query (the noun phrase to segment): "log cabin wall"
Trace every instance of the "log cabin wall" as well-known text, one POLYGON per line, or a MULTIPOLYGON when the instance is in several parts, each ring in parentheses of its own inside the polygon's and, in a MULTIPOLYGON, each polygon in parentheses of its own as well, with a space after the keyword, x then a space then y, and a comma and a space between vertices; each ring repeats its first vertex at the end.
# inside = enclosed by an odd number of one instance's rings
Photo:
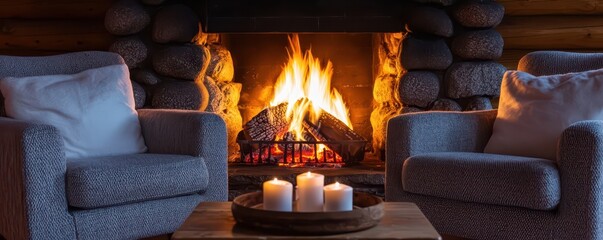
POLYGON ((527 53, 539 50, 560 50, 582 52, 603 52, 603 0, 497 0, 505 6, 505 17, 497 29, 505 39, 505 48, 502 56, 499 61, 509 69, 516 69, 519 59, 527 53))
POLYGON ((58 0, 54 1, 42 0, 0 0, 0 54, 7 55, 48 55, 68 52, 88 50, 107 50, 113 38, 104 28, 104 14, 114 0, 58 0))
MULTIPOLYGON (((55 1, 39 0, 0 0, 0 54, 17 55, 46 55, 67 52, 87 50, 106 50, 112 41, 112 36, 106 32, 103 26, 104 13, 114 0, 59 0, 55 1)), ((595 52, 603 52, 603 0, 497 0, 506 7, 506 15, 502 23, 497 29, 505 39, 505 50, 500 62, 510 69, 515 69, 518 61, 523 55, 529 52, 539 50, 559 50, 595 52)))

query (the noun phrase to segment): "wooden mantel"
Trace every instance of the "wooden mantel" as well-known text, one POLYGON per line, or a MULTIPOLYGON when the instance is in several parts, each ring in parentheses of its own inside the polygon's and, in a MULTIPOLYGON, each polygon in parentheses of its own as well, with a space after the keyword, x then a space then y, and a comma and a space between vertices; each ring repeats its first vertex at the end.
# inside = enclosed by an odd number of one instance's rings
MULTIPOLYGON (((21 55, 45 55, 65 52, 87 50, 106 50, 114 37, 104 30, 103 23, 104 13, 114 0, 59 0, 55 1, 39 0, 0 0, 0 54, 21 55)), ((520 57, 529 52, 539 50, 603 51, 603 1, 599 0, 497 0, 506 7, 506 17, 498 28, 505 40, 505 51, 500 61, 510 69, 514 69, 520 57)))

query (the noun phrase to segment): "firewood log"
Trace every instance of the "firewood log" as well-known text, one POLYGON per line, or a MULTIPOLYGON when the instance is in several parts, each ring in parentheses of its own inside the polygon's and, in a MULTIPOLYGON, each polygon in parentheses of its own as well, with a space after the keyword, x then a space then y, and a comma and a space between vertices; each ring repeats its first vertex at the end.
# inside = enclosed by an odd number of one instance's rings
POLYGON ((276 106, 269 107, 263 110, 244 125, 244 133, 247 140, 256 141, 273 141, 278 134, 284 134, 288 129, 289 123, 286 117, 287 103, 282 103, 276 106))
POLYGON ((327 146, 348 161, 359 161, 364 159, 364 147, 366 143, 364 138, 356 133, 344 123, 326 111, 322 111, 317 121, 316 122, 306 121, 308 130, 311 133, 316 134, 315 137, 320 141, 359 141, 357 142, 353 142, 342 144, 327 144, 327 146))

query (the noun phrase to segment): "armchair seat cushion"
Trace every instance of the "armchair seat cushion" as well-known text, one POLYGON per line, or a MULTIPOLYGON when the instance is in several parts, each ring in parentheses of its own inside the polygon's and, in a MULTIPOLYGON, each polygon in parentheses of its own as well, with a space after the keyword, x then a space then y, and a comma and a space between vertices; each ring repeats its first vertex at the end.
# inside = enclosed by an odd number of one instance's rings
POLYGON ((457 152, 441 152, 416 155, 409 158, 405 161, 402 171, 403 190, 407 192, 467 202, 519 207, 539 210, 548 210, 553 209, 559 204, 560 196, 560 178, 556 164, 550 160, 535 158, 479 153, 457 152))
POLYGON ((67 162, 67 194, 69 205, 73 207, 89 209, 171 197, 206 191, 208 184, 208 171, 203 158, 184 155, 145 154, 128 155, 69 160, 67 162))

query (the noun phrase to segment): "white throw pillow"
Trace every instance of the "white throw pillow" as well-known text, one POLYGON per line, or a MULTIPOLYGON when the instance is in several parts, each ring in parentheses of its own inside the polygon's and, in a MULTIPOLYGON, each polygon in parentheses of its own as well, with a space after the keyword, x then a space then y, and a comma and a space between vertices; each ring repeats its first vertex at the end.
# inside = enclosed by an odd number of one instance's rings
POLYGON ((491 153, 535 157, 556 160, 557 142, 563 131, 573 123, 584 120, 603 120, 603 69, 590 71, 537 77, 524 72, 514 71, 506 71, 502 83, 498 114, 493 127, 493 133, 485 149, 485 153, 491 153))
POLYGON ((9 117, 20 120, 51 125, 55 127, 60 131, 64 141, 67 158, 78 158, 139 153, 147 151, 142 135, 137 113, 134 108, 133 90, 129 78, 129 72, 126 65, 113 65, 89 70, 71 75, 54 75, 23 77, 19 78, 9 77, 0 80, 0 90, 5 98, 6 113, 9 117))

